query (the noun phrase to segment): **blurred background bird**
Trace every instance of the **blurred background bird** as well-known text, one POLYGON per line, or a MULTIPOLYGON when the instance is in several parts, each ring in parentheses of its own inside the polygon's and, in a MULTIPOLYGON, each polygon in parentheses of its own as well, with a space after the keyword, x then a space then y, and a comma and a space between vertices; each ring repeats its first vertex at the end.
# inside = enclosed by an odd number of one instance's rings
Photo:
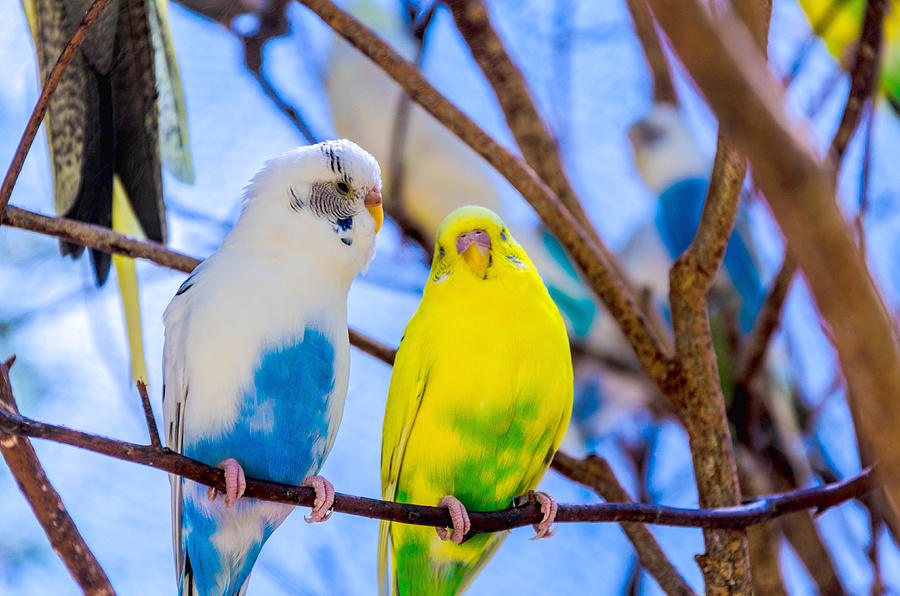
MULTIPOLYGON (((191 184, 194 174, 189 148, 183 95, 167 19, 167 0, 113 0, 104 9, 62 77, 44 120, 52 165, 55 209, 58 215, 111 228, 117 231, 166 243, 166 222, 160 161, 177 179, 191 184)), ((45 81, 63 49, 92 3, 88 0, 22 0, 37 54, 41 82, 45 81)), ((137 281, 133 259, 114 255, 129 341, 132 379, 147 380, 142 338, 137 281)), ((96 284, 102 287, 108 276, 111 256, 101 251, 90 250, 96 284)), ((85 248, 62 240, 61 254, 79 257, 85 248)))
MULTIPOLYGON (((385 411, 381 465, 382 495, 385 500, 445 506, 451 510, 453 531, 385 522, 380 525, 378 560, 380 593, 388 592, 388 541, 391 548, 393 594, 451 595, 464 591, 509 533, 479 534, 464 540, 469 528, 466 509, 489 511, 508 507, 514 498, 535 490, 565 434, 572 408, 572 367, 564 323, 528 256, 496 214, 482 207, 465 206, 450 213, 439 229, 431 272, 420 304, 409 323, 398 350, 385 411)), ((555 502, 545 493, 537 493, 545 519, 535 526, 538 538, 546 536, 555 515, 555 502)))
MULTIPOLYGON (((600 302, 586 286, 563 247, 543 226, 532 221, 519 224, 509 215, 503 199, 507 185, 485 161, 417 104, 386 74, 344 40, 336 38, 327 69, 327 87, 335 125, 340 135, 356 139, 369 149, 383 167, 386 212, 419 239, 430 256, 432 241, 443 218, 453 210, 474 201, 501 215, 531 258, 560 310, 574 339, 595 346, 602 344, 599 316, 600 302), (372 96, 386 99, 375 103, 352 91, 361 87, 369 89, 372 96)), ((405 22, 399 12, 369 0, 361 0, 350 7, 351 12, 385 39, 409 60, 420 62, 425 48, 424 29, 430 16, 427 12, 410 14, 405 22)))
POLYGON ((332 447, 342 415, 348 380, 347 294, 356 275, 367 267, 374 254, 376 234, 382 223, 379 164, 357 145, 343 139, 300 148, 269 161, 247 186, 242 214, 217 251, 194 270, 180 288, 165 312, 164 408, 167 445, 175 451, 225 470, 226 492, 218 499, 215 490, 176 476, 171 476, 174 550, 179 593, 185 596, 235 596, 246 591, 247 579, 265 541, 293 510, 291 506, 242 498, 246 477, 314 487, 317 496, 310 521, 325 521, 334 498, 334 488, 317 473, 332 447))

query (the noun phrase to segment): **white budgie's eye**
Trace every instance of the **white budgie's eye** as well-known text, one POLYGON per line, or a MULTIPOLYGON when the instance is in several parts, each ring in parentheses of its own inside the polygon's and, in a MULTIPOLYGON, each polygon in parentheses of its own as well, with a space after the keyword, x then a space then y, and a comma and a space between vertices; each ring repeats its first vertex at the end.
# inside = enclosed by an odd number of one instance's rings
POLYGON ((340 195, 345 196, 350 196, 352 189, 350 185, 343 181, 337 181, 333 184, 340 195))

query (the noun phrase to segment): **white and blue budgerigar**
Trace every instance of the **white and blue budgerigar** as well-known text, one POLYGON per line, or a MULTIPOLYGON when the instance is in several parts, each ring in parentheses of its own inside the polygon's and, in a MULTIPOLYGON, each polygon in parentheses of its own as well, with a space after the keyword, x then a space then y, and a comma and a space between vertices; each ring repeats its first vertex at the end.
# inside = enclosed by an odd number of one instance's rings
POLYGON ((367 267, 375 251, 375 236, 382 223, 380 168, 374 158, 352 141, 336 140, 299 148, 267 162, 247 186, 242 214, 217 251, 196 268, 182 285, 165 312, 164 405, 167 445, 179 453, 225 470, 227 491, 220 497, 202 484, 172 476, 173 538, 180 595, 231 596, 245 593, 250 572, 265 541, 290 512, 290 506, 241 497, 248 477, 315 488, 317 498, 309 521, 327 520, 335 489, 317 474, 332 445, 340 422, 348 381, 349 347, 346 308, 348 290, 355 276, 367 267))

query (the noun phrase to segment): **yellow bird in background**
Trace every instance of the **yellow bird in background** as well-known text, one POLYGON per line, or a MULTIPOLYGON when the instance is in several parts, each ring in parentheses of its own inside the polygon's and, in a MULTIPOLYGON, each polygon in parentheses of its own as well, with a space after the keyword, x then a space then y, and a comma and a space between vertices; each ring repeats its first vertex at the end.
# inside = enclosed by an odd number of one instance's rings
MULTIPOLYGON (((829 51, 846 71, 852 67, 856 44, 861 32, 866 5, 866 0, 799 0, 799 4, 807 16, 815 34, 822 38, 829 51)), ((883 22, 884 29, 881 52, 881 69, 879 81, 879 89, 896 112, 900 112, 900 3, 894 0, 889 0, 883 22)))
MULTIPOLYGON (((51 100, 44 124, 49 146, 53 176, 55 210, 59 215, 112 228, 117 231, 163 243, 167 240, 160 161, 180 180, 191 184, 194 174, 188 143, 184 101, 168 25, 166 0, 114 0, 104 9, 68 68, 51 100)), ((45 82, 63 49, 92 3, 88 0, 22 0, 35 47, 41 82, 45 82)), ((131 374, 133 379, 146 379, 136 276, 133 259, 114 256, 125 315, 131 355, 131 374)), ((110 266, 110 254, 90 250, 97 286, 105 284, 110 266)), ((62 241, 61 253, 77 258, 84 252, 82 246, 62 241)))
MULTIPOLYGON (((494 211, 467 205, 446 216, 437 235, 432 268, 419 308, 407 326, 396 357, 385 413, 381 465, 382 493, 386 501, 448 506, 455 526, 452 531, 382 521, 379 538, 379 588, 384 595, 388 584, 388 545, 390 541, 394 595, 426 594, 436 596, 462 593, 509 533, 479 534, 462 541, 469 529, 467 510, 493 511, 508 507, 514 498, 535 489, 552 459, 566 431, 573 405, 573 372, 568 340, 563 319, 529 258, 494 211)), ((554 500, 544 493, 534 493, 544 512, 544 521, 534 526, 540 538, 548 535, 557 508, 554 500)))

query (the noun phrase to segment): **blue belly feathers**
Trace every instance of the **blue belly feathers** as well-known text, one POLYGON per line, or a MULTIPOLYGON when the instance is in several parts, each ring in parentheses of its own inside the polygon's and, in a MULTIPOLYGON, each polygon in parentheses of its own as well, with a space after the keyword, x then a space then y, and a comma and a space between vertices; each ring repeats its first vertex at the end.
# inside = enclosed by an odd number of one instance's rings
MULTIPOLYGON (((229 457, 237 459, 249 477, 297 485, 308 475, 317 473, 324 458, 329 428, 328 400, 334 389, 334 348, 322 332, 307 328, 301 340, 279 347, 267 348, 262 354, 251 385, 243 391, 239 399, 239 412, 234 426, 222 435, 185 444, 183 451, 189 457, 214 465, 229 457)), ((226 544, 227 527, 240 522, 238 518, 251 515, 256 501, 241 499, 234 509, 226 510, 220 497, 214 504, 205 502, 206 488, 184 480, 183 550, 192 570, 197 591, 202 595, 236 595, 247 579, 264 542, 283 519, 260 519, 256 534, 243 523, 244 533, 250 530, 249 543, 226 544)))
POLYGON ((299 484, 310 470, 317 471, 322 463, 328 432, 327 400, 334 388, 334 349, 326 337, 317 330, 307 329, 301 342, 264 352, 254 376, 253 384, 242 393, 236 425, 224 435, 195 442, 184 447, 184 454, 213 466, 230 456, 236 458, 250 477, 291 484, 299 484))

